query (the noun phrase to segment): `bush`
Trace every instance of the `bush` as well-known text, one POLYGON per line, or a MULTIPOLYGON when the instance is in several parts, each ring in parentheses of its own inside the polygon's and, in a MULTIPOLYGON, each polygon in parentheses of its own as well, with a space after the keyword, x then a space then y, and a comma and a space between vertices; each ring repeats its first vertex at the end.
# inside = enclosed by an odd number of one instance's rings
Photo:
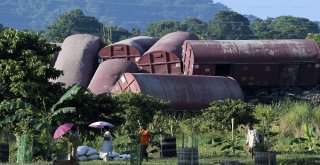
POLYGON ((240 100, 236 100, 228 99, 227 100, 223 100, 215 101, 211 102, 209 108, 203 110, 202 118, 207 122, 207 127, 213 129, 221 131, 230 130, 231 130, 231 124, 229 124, 232 118, 236 119, 235 120, 235 125, 247 124, 249 122, 255 121, 255 119, 253 115, 254 106, 250 103, 246 103, 240 100))
POLYGON ((170 109, 169 103, 162 100, 157 100, 156 98, 149 96, 141 94, 129 93, 124 93, 114 96, 114 97, 116 104, 117 106, 118 104, 117 110, 113 115, 112 113, 111 117, 120 118, 118 119, 122 121, 123 124, 119 127, 122 129, 117 129, 122 133, 134 133, 137 129, 140 123, 141 124, 148 124, 152 122, 154 116, 157 111, 164 111, 170 109))

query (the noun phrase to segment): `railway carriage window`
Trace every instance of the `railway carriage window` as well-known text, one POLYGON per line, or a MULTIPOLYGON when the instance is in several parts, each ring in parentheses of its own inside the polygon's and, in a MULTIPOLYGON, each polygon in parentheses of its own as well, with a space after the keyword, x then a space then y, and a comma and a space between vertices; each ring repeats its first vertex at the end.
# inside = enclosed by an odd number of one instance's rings
POLYGON ((205 68, 204 72, 205 71, 206 72, 210 72, 210 68, 205 68))
POLYGON ((230 72, 231 64, 217 64, 216 66, 215 75, 218 76, 229 76, 230 74, 230 72))
POLYGON ((265 71, 268 72, 272 69, 271 68, 270 66, 265 66, 265 71))
POLYGON ((195 64, 194 63, 194 67, 193 65, 194 69, 199 69, 199 65, 195 64))
POLYGON ((320 66, 320 64, 315 64, 315 68, 319 68, 320 66))

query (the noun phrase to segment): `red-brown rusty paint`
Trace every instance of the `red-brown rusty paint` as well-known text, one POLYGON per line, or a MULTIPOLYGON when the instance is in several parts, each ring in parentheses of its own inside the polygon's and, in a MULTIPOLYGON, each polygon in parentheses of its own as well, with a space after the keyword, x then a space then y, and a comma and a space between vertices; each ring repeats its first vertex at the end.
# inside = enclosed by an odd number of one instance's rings
POLYGON ((216 63, 223 63, 227 62, 240 63, 265 63, 269 62, 276 63, 288 62, 293 62, 310 61, 319 60, 319 48, 314 40, 302 39, 293 39, 291 40, 195 40, 185 41, 186 50, 184 50, 184 54, 186 57, 190 56, 194 59, 194 63, 202 62, 207 63, 213 62, 216 63))
POLYGON ((232 99, 243 99, 243 94, 241 89, 238 83, 234 79, 230 77, 210 76, 194 76, 162 74, 134 73, 124 73, 121 77, 117 82, 112 90, 113 93, 118 93, 129 92, 140 93, 152 96, 158 99, 163 99, 171 102, 175 109, 180 110, 199 110, 207 107, 211 101, 217 100, 221 100, 229 98, 232 99))
POLYGON ((135 37, 120 41, 110 45, 106 46, 100 50, 99 55, 100 59, 105 60, 119 58, 123 58, 131 61, 135 63, 139 60, 140 56, 148 50, 152 45, 156 43, 157 39, 152 37, 146 36, 138 36, 136 37, 135 37))
POLYGON ((177 32, 169 33, 158 40, 148 51, 143 54, 137 64, 142 71, 143 72, 151 73, 174 74, 182 74, 181 58, 182 56, 182 45, 185 40, 197 40, 198 38, 194 35, 188 32, 185 32, 179 31, 177 32))
POLYGON ((196 41, 185 41, 183 47, 183 53, 184 74, 189 75, 215 75, 232 76, 238 81, 241 86, 312 86, 318 84, 320 79, 320 50, 314 40, 296 39, 294 40, 218 40, 196 41), (223 73, 220 72, 224 69, 223 73))
POLYGON ((88 88, 92 93, 96 94, 109 93, 114 84, 116 83, 122 74, 126 72, 131 73, 137 73, 138 71, 138 67, 132 62, 125 59, 113 59, 102 62, 97 69, 88 87, 88 88))

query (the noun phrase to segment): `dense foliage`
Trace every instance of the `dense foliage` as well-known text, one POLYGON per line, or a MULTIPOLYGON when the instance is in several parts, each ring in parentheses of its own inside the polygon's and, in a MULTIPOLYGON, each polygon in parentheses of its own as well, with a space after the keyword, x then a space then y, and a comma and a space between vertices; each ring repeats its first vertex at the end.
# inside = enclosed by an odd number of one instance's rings
POLYGON ((50 82, 49 79, 56 79, 61 73, 61 71, 56 70, 50 64, 55 52, 59 51, 59 48, 46 42, 45 40, 40 39, 40 36, 31 32, 25 32, 9 29, 0 33, 0 101, 6 100, 9 101, 13 99, 19 99, 37 106, 48 106, 53 103, 56 98, 58 93, 62 91, 61 85, 50 82))
POLYGON ((0 32, 2 32, 5 28, 0 22, 0 32))
POLYGON ((101 36, 103 27, 102 23, 99 22, 96 18, 88 16, 85 16, 81 9, 74 9, 76 10, 72 10, 67 13, 60 15, 56 20, 51 26, 49 26, 44 35, 46 39, 52 42, 61 42, 67 37, 74 34, 81 34, 86 33, 101 36))
MULTIPOLYGON (((38 134, 43 123, 47 123, 51 115, 49 112, 49 107, 52 106, 59 96, 64 90, 62 84, 49 82, 49 79, 56 79, 62 72, 55 69, 51 65, 54 54, 61 49, 59 48, 46 42, 47 41, 41 39, 40 36, 29 31, 18 31, 11 29, 7 29, 0 33, 0 86, 0 119, 0 130, 10 130, 9 133, 14 133, 18 141, 21 137, 27 134, 28 138, 33 138, 29 135, 38 134)), ((24 148, 18 147, 19 150, 24 148)))
POLYGON ((306 38, 309 39, 313 39, 318 43, 316 44, 320 45, 320 33, 315 34, 311 33, 309 33, 306 38))
POLYGON ((81 9, 85 14, 97 18, 101 23, 115 25, 126 29, 137 28, 144 30, 149 23, 158 20, 167 20, 172 19, 180 22, 183 18, 195 16, 200 19, 206 21, 210 19, 212 15, 222 10, 230 10, 227 7, 219 3, 214 3, 210 0, 120 0, 122 1, 116 0, 79 0, 75 1, 63 0, 45 0, 47 1, 31 0, 16 1, 8 0, 1 0, 0 7, 2 9, 1 16, 2 17, 1 21, 4 25, 21 29, 32 29, 36 31, 43 30, 55 21, 60 14, 69 12, 70 10, 81 9))
POLYGON ((316 23, 304 18, 295 17, 291 16, 279 16, 281 17, 272 18, 268 18, 265 20, 259 19, 255 19, 251 24, 251 28, 252 30, 259 39, 294 39, 301 38, 299 39, 305 38, 308 33, 317 33, 318 31, 318 26, 316 23))
POLYGON ((139 125, 139 124, 143 124, 148 125, 146 124, 152 123, 154 116, 158 111, 163 111, 170 110, 170 106, 167 102, 160 100, 160 101, 150 96, 146 96, 141 94, 129 93, 123 93, 125 94, 117 95, 114 97, 117 105, 117 111, 111 116, 117 118, 121 120, 122 126, 121 124, 119 132, 120 131, 123 133, 135 133, 139 125))
POLYGON ((203 111, 202 115, 206 122, 207 120, 208 122, 208 127, 215 131, 231 130, 231 125, 228 123, 230 123, 232 118, 236 119, 235 120, 236 125, 245 125, 250 122, 255 122, 255 119, 253 115, 254 107, 252 104, 243 102, 244 101, 238 100, 226 99, 228 100, 215 101, 211 102, 209 107, 203 111))
POLYGON ((248 19, 242 15, 238 13, 231 11, 222 11, 213 16, 215 17, 208 23, 208 36, 210 39, 229 40, 246 39, 250 39, 254 38, 253 34, 250 28, 249 27, 250 23, 248 19))
POLYGON ((146 34, 150 36, 159 37, 159 38, 167 34, 172 32, 179 31, 181 29, 180 24, 180 22, 176 21, 159 21, 149 24, 149 25, 146 30, 146 34))

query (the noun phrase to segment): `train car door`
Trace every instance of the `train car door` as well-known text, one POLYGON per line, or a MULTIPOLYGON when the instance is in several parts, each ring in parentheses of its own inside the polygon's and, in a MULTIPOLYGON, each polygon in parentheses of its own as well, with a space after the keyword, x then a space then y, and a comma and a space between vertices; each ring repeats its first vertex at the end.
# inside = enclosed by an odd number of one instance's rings
POLYGON ((230 76, 230 74, 231 64, 216 64, 215 70, 215 74, 213 75, 218 76, 230 76))
POLYGON ((295 86, 298 78, 299 66, 298 64, 281 64, 279 68, 279 73, 278 82, 279 86, 295 86))

